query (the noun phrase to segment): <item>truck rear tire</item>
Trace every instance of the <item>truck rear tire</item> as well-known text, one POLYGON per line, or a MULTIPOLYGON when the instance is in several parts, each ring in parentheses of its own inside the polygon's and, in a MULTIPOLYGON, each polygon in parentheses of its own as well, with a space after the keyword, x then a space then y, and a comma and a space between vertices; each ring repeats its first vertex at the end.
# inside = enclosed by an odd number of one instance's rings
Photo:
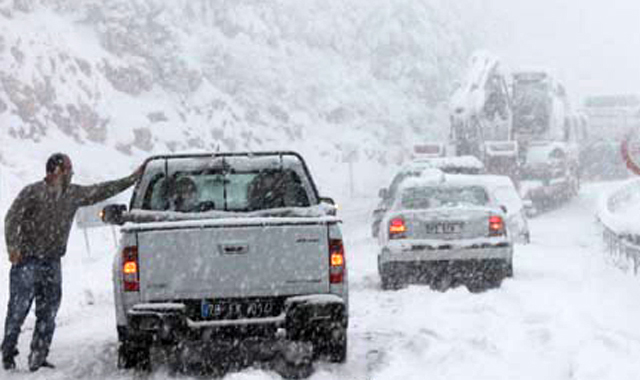
POLYGON ((346 362, 347 354, 347 333, 345 327, 338 327, 338 328, 328 331, 325 336, 315 342, 318 351, 318 355, 325 357, 329 362, 336 363, 342 363, 346 362))
POLYGON ((118 326, 118 332, 119 344, 118 348, 117 367, 120 369, 134 369, 142 371, 147 371, 151 370, 151 366, 150 341, 130 336, 129 332, 126 327, 122 327, 118 326))
POLYGON ((121 342, 118 351, 118 359, 117 366, 121 369, 134 369, 142 371, 148 371, 151 369, 150 356, 150 348, 147 346, 136 346, 126 342, 121 342))
POLYGON ((347 356, 347 349, 348 345, 347 342, 347 338, 346 338, 339 342, 332 342, 328 350, 328 358, 330 362, 337 363, 342 363, 346 362, 347 356))

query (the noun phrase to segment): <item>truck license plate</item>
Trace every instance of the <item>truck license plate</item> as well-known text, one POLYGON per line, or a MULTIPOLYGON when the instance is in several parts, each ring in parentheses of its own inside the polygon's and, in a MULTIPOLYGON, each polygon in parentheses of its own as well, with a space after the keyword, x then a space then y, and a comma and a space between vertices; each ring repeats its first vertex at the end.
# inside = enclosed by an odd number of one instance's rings
POLYGON ((203 300, 201 304, 201 317, 209 319, 228 319, 251 318, 258 318, 272 316, 275 310, 275 306, 272 302, 266 301, 229 302, 221 301, 215 301, 203 300))
POLYGON ((427 234, 453 234, 462 232, 463 222, 438 222, 436 223, 430 223, 426 225, 426 230, 427 234))

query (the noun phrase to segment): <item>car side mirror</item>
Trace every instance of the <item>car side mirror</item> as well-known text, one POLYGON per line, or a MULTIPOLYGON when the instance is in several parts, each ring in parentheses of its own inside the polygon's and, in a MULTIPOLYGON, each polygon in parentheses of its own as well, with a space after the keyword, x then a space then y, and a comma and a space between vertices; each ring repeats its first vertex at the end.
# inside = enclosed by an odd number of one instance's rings
POLYGON ((107 224, 120 225, 124 224, 124 214, 127 210, 127 206, 122 204, 112 204, 104 207, 100 214, 102 221, 107 224))
POLYGON ((508 210, 506 206, 504 205, 500 205, 500 209, 506 214, 508 213, 508 210))
POLYGON ((384 199, 387 198, 388 194, 388 189, 384 188, 381 188, 378 193, 379 197, 384 199))

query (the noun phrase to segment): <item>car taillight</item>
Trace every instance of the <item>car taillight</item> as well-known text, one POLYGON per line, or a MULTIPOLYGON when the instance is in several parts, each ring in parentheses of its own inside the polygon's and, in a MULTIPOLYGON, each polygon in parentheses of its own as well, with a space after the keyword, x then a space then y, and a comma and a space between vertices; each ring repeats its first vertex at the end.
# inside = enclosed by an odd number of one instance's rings
POLYGON ((329 275, 330 279, 330 284, 338 284, 343 283, 344 279, 345 267, 345 262, 343 241, 339 239, 329 239, 329 249, 330 271, 329 275))
POLYGON ((138 246, 129 246, 124 248, 122 253, 123 257, 122 264, 124 291, 131 292, 138 292, 140 287, 139 276, 138 253, 138 246))
POLYGON ((504 223, 502 217, 498 216, 491 216, 489 219, 489 236, 501 236, 505 234, 505 228, 504 223))
POLYGON ((402 238, 407 231, 407 228, 404 219, 400 218, 395 218, 390 221, 389 226, 389 238, 392 239, 402 238))

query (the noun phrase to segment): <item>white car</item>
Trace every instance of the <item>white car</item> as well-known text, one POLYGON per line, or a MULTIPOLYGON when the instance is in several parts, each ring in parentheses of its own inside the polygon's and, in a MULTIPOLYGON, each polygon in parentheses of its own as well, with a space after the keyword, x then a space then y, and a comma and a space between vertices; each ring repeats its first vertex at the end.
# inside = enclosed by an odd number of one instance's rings
POLYGON ((438 173, 456 174, 473 175, 486 173, 486 169, 482 162, 475 157, 471 156, 457 156, 455 157, 425 157, 414 160, 405 165, 397 172, 388 188, 380 189, 379 194, 381 200, 373 212, 372 217, 371 233, 373 237, 377 237, 379 232, 379 227, 383 217, 395 199, 396 193, 400 185, 405 179, 415 177, 430 177, 438 173))
POLYGON ((392 206, 382 222, 379 237, 381 249, 378 258, 378 269, 383 289, 396 288, 406 283, 423 282, 446 288, 464 282, 471 291, 499 285, 504 278, 513 275, 513 241, 508 230, 505 213, 489 188, 481 181, 477 181, 476 176, 446 175, 441 177, 419 178, 410 178, 404 181, 392 206))

